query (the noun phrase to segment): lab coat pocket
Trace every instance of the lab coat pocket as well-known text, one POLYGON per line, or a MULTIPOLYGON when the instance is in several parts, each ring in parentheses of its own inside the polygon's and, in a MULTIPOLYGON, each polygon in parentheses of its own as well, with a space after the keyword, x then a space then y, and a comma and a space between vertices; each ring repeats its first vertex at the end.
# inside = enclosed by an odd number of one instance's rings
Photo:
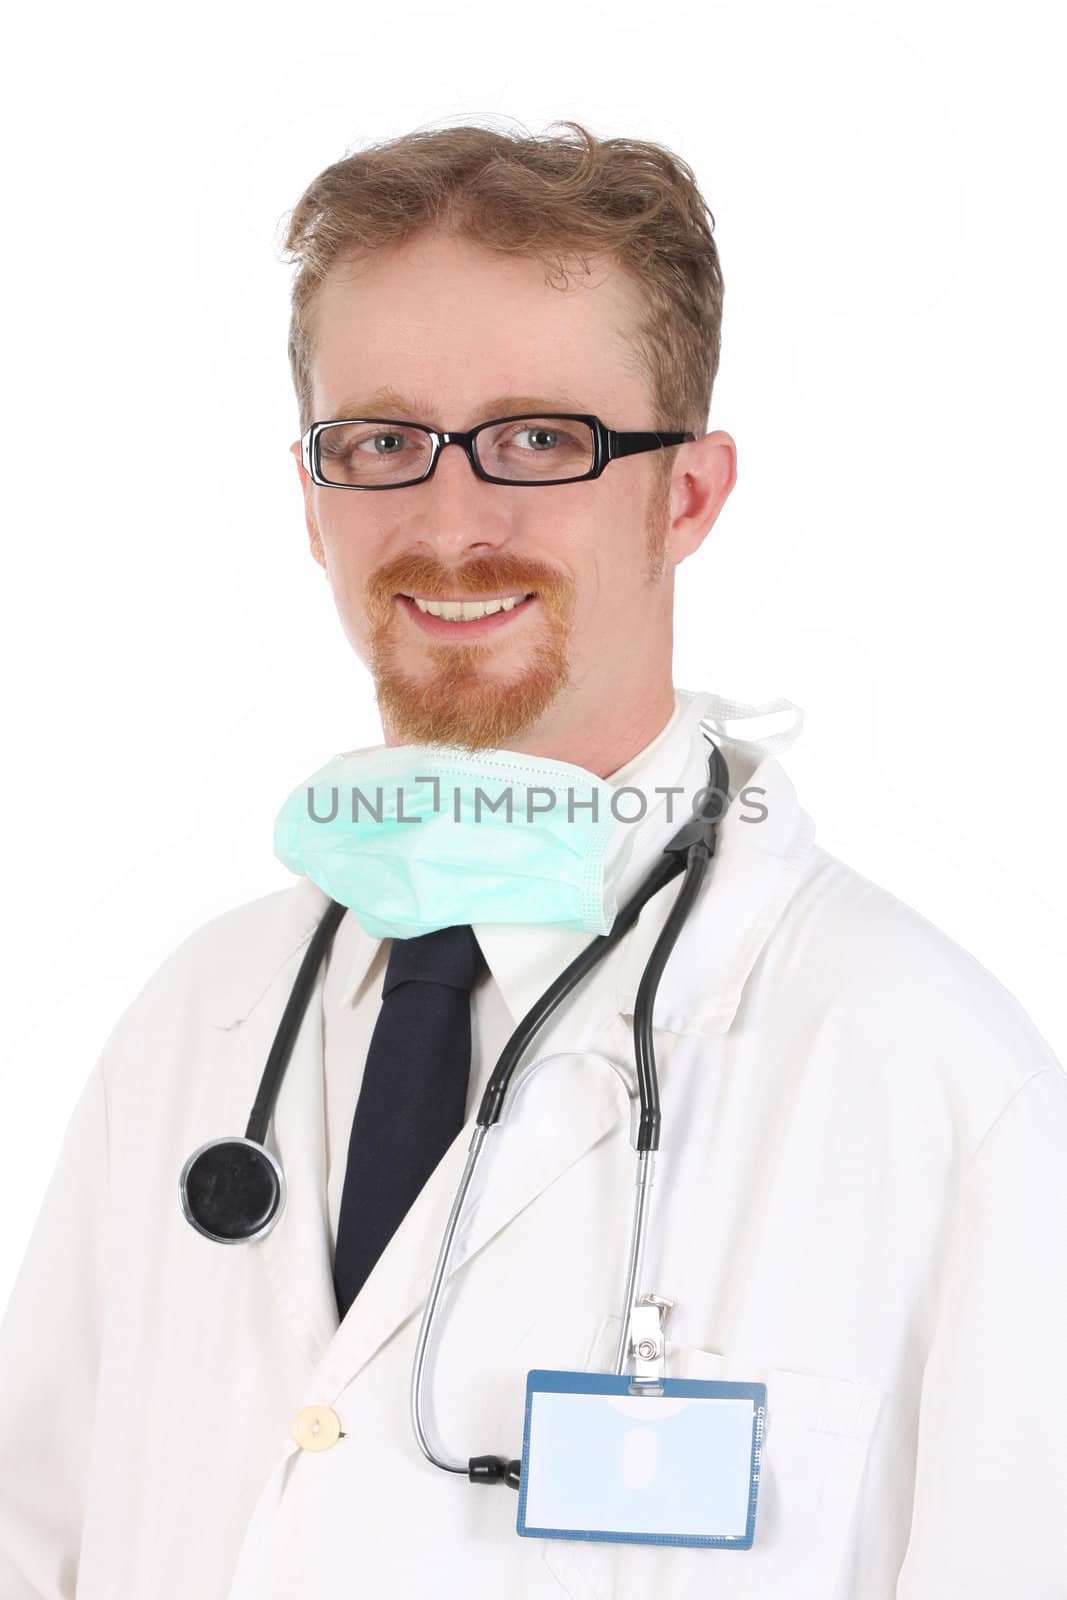
MULTIPOLYGON (((754 1544, 750 1550, 717 1550, 546 1539, 543 1560, 563 1590, 575 1600, 621 1600, 647 1594, 651 1585, 676 1600, 721 1593, 735 1600, 829 1600, 846 1556, 852 1514, 884 1391, 870 1383, 758 1365, 738 1356, 670 1342, 668 1327, 667 1364, 670 1377, 761 1381, 768 1389, 754 1544)), ((595 1344, 599 1370, 612 1370, 619 1320, 608 1318, 595 1344)))

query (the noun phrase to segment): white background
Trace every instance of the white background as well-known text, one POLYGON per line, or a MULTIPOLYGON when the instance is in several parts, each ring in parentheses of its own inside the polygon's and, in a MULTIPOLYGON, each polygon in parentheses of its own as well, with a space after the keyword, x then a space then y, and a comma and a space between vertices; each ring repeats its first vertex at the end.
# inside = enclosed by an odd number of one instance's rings
POLYGON ((675 682, 757 702, 783 694, 806 710, 806 730, 784 759, 824 846, 913 905, 991 968, 1067 1060, 1062 695, 1064 369, 1063 120, 1057 6, 905 0, 572 5, 289 5, 75 6, 68 0, 37 12, 20 5, 6 25, 2 91, 5 529, 0 646, 3 651, 4 1040, 0 1063, 0 1299, 7 1296, 76 1095, 117 1017, 158 964, 201 921, 293 880, 272 855, 272 818, 288 791, 332 753, 379 739, 371 681, 344 641, 325 579, 309 555, 290 443, 298 429, 285 352, 290 268, 279 259, 285 214, 320 169, 361 145, 441 121, 512 119, 538 134, 559 118, 668 145, 691 163, 714 215, 726 286, 723 355, 710 418, 738 442, 739 481, 703 550, 681 570, 675 682), (251 447, 227 456, 227 422, 240 415, 251 447))

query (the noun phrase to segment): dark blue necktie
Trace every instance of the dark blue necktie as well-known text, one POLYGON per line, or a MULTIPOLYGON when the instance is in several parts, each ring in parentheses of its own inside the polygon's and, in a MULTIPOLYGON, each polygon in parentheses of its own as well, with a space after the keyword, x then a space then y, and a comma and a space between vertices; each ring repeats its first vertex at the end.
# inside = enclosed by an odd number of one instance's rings
POLYGON ((381 1009, 374 1028, 352 1124, 338 1224, 333 1274, 338 1310, 343 1319, 385 1247, 464 1122, 471 1056, 470 989, 485 963, 470 926, 460 925, 393 942, 383 985, 381 1009))

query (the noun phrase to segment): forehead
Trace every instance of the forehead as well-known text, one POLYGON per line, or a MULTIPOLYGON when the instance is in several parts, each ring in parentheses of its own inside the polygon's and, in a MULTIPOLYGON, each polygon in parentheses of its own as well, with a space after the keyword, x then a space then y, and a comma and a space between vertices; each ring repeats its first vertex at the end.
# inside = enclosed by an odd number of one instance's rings
POLYGON ((488 251, 470 241, 429 233, 356 262, 337 262, 317 292, 313 317, 313 415, 322 418, 352 413, 352 404, 383 389, 411 399, 411 418, 444 427, 462 427, 482 418, 487 398, 509 394, 558 398, 560 409, 596 412, 610 425, 637 427, 649 421, 646 377, 631 336, 642 310, 641 288, 617 263, 590 257, 588 275, 579 261, 566 280, 553 278, 540 260, 488 251))

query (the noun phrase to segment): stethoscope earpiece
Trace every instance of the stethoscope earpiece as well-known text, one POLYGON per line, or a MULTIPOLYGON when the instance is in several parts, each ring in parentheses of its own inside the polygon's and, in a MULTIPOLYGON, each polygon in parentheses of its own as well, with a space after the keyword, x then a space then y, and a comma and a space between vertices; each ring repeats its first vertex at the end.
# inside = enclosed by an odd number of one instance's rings
POLYGON ((205 1237, 219 1243, 240 1243, 263 1237, 275 1224, 285 1200, 284 1176, 279 1163, 263 1145, 251 1139, 236 1136, 211 1140, 194 1151, 183 1167, 178 1184, 182 1211, 192 1226, 205 1237))

